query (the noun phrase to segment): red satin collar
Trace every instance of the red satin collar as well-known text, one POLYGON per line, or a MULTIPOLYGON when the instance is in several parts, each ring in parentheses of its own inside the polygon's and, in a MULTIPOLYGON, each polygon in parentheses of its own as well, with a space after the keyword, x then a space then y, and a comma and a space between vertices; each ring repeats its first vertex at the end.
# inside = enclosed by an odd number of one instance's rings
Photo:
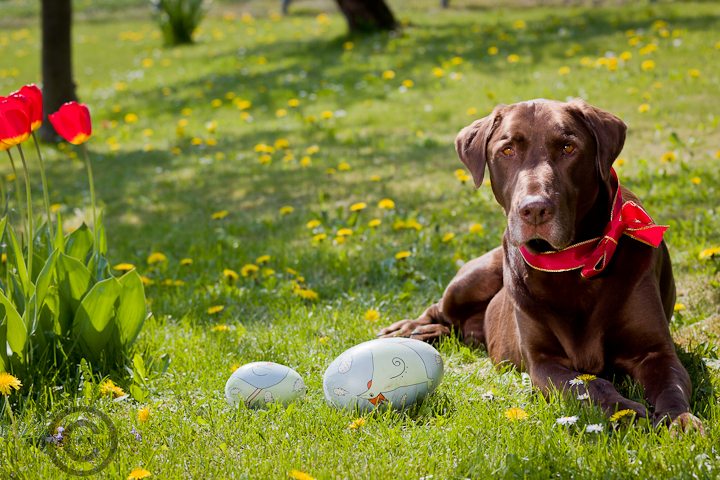
MULTIPOLYGON (((620 237, 624 234, 636 240, 654 247, 658 247, 663 239, 663 234, 669 227, 654 224, 651 218, 643 208, 631 201, 624 202, 621 194, 619 181, 613 202, 610 222, 606 226, 602 236, 570 246, 562 250, 542 253, 536 255, 529 252, 523 244, 520 248, 523 258, 528 265, 538 270, 549 272, 563 272, 582 268, 581 275, 587 278, 598 274, 606 267, 617 247, 620 237)), ((617 182, 617 176, 613 168, 612 173, 617 182)))

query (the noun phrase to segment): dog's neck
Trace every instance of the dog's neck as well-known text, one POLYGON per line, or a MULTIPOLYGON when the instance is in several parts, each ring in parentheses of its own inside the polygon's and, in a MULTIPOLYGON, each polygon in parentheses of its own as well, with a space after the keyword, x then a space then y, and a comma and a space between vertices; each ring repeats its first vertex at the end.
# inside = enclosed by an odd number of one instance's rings
POLYGON ((575 236, 571 244, 574 244, 602 236, 603 232, 611 218, 612 203, 614 195, 619 187, 619 183, 612 175, 608 182, 599 179, 598 193, 594 203, 586 214, 581 219, 575 229, 575 236))

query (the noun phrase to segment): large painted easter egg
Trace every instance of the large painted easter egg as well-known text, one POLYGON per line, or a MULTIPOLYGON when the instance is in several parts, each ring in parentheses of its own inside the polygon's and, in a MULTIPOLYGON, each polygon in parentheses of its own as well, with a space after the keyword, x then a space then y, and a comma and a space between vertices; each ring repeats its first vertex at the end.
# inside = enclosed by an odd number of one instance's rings
POLYGON ((400 410, 409 408, 435 391, 442 380, 444 372, 443 359, 434 347, 422 341, 406 338, 385 338, 365 342, 347 350, 334 360, 326 370, 323 381, 324 396, 327 402, 340 408, 348 407, 363 410, 370 410, 381 407, 388 407, 400 410))
POLYGON ((286 405, 299 398, 305 398, 305 384, 301 376, 294 370, 286 366, 271 362, 255 362, 241 366, 235 370, 228 380, 225 387, 225 398, 230 405, 235 406, 242 402, 250 408, 264 408, 268 403, 278 402, 286 405))

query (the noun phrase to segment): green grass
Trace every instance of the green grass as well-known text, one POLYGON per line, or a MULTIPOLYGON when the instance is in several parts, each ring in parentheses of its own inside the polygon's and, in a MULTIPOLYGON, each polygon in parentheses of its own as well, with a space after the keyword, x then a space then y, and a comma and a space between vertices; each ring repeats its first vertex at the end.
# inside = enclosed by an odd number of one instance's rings
MULTIPOLYGON (((91 108, 95 132, 88 144, 108 234, 111 263, 130 262, 153 283, 146 288, 151 314, 136 346, 146 365, 166 354, 172 359, 168 370, 148 369, 147 401, 110 402, 97 388, 106 375, 127 391, 133 383, 131 370, 91 373, 80 368, 67 379, 40 371, 11 397, 23 448, 17 458, 12 430, 3 406, 0 441, 3 478, 63 477, 46 455, 32 446, 52 416, 70 404, 90 404, 110 414, 121 434, 117 456, 100 478, 126 478, 131 469, 143 465, 157 478, 284 478, 294 468, 317 478, 601 478, 683 478, 712 476, 720 468, 716 370, 708 370, 699 358, 717 358, 719 302, 717 263, 697 259, 703 249, 720 245, 719 149, 720 4, 709 2, 594 8, 476 8, 464 3, 442 13, 429 8, 392 4, 407 26, 397 35, 346 39, 343 18, 334 12, 321 24, 313 3, 297 1, 298 15, 276 20, 256 14, 267 3, 256 2, 254 24, 224 16, 224 11, 239 13, 238 5, 220 4, 202 26, 196 45, 165 50, 157 27, 146 14, 90 16, 73 27, 78 96, 91 108), (622 165, 616 167, 622 183, 637 193, 658 223, 666 224, 682 309, 672 326, 695 385, 694 413, 704 419, 707 437, 687 436, 673 440, 667 432, 623 425, 616 430, 594 409, 541 396, 524 385, 518 373, 494 371, 483 350, 471 350, 451 339, 438 346, 446 362, 446 377, 433 398, 406 414, 369 415, 359 431, 348 428, 356 416, 324 405, 321 378, 328 364, 345 349, 370 338, 389 321, 416 316, 438 298, 460 264, 499 244, 505 220, 489 189, 458 182, 452 172, 462 167, 451 144, 458 130, 497 105, 539 97, 562 99, 576 96, 622 117, 629 127, 622 165), (308 397, 291 408, 254 412, 230 410, 221 393, 234 365, 259 360, 276 361, 298 370, 308 385, 308 397), (223 269, 239 270, 264 254, 273 273, 227 283, 223 269), (284 162, 285 151, 272 153, 272 164, 260 164, 256 144, 271 144, 286 138, 294 160, 284 162), (608 52, 633 54, 615 71, 581 65, 584 56, 594 63, 608 52), (309 303, 293 293, 294 276, 285 269, 295 270, 320 299, 309 303), (333 242, 338 230, 353 221, 349 206, 366 201, 346 243, 333 242), (525 409, 529 419, 513 422, 503 415, 511 406, 525 409), (152 268, 145 261, 152 252, 164 252, 169 262, 152 268), (576 427, 554 425, 561 415, 581 415, 576 427), (148 404, 154 413, 149 423, 138 422, 137 409, 148 404), (395 222, 414 218, 423 229, 393 229, 395 222), (253 105, 241 112, 227 97, 230 92, 253 105), (626 31, 643 29, 639 45, 629 46, 626 31), (590 422, 604 425, 602 434, 584 433, 590 422), (316 144, 310 166, 300 165, 308 148, 316 144), (384 197, 396 202, 392 211, 376 208, 384 197), (381 312, 379 323, 364 319, 369 308, 381 312), (656 41, 658 49, 643 56, 639 48, 656 41), (185 136, 176 135, 179 120, 186 119, 185 136), (143 432, 140 443, 130 434, 133 425, 143 432), (328 238, 313 245, 313 234, 327 233, 328 238), (315 218, 323 223, 311 231, 305 224, 315 218), (413 252, 407 260, 394 259, 399 251, 413 252), (212 213, 227 210, 227 217, 213 221, 212 213), (644 60, 654 60, 654 70, 641 69, 644 60), (480 234, 468 232, 475 222, 484 227, 480 234), (226 307, 214 315, 206 311, 216 304, 226 307), (374 218, 383 220, 377 229, 366 226, 374 218), (495 391, 495 400, 482 400, 487 390, 495 391), (669 151, 677 156, 672 162, 660 160, 669 151), (406 79, 414 83, 403 93, 399 89, 406 79), (667 21, 665 38, 657 20, 667 21), (205 126, 217 121, 213 134, 205 126)), ((59 205, 68 229, 92 218, 84 164, 66 144, 44 146, 52 202, 59 205)), ((39 79, 39 33, 35 26, 13 30, 0 29, 0 94, 39 79)), ((35 198, 41 199, 39 173, 30 152, 35 198)), ((625 383, 622 390, 637 401, 643 396, 636 385, 625 383)))

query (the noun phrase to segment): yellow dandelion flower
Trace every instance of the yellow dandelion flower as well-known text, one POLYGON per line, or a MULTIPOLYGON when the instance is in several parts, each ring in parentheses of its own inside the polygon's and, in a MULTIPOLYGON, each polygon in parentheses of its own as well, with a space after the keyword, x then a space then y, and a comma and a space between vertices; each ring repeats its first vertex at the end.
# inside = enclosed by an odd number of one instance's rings
POLYGON ((222 100, 220 99, 215 99, 211 101, 211 106, 215 108, 220 107, 222 104, 222 100))
POLYGON ((382 178, 378 175, 374 175, 370 177, 370 180, 373 181, 380 181, 381 179, 382 178))
POLYGON ((368 226, 373 228, 378 226, 382 223, 380 219, 374 219, 369 222, 368 221, 368 226))
POLYGON ((706 258, 710 258, 716 256, 720 256, 720 247, 711 247, 713 248, 708 248, 700 252, 700 253, 698 257, 701 261, 702 260, 706 258))
POLYGON ((479 233, 483 231, 483 226, 479 224, 475 223, 469 228, 470 233, 479 233))
POLYGON ((114 266, 113 269, 120 271, 126 272, 131 270, 135 268, 135 266, 131 264, 127 263, 121 263, 119 264, 114 266))
POLYGON ((408 79, 407 79, 402 82, 403 87, 410 88, 414 86, 414 82, 412 80, 408 79))
POLYGON ((241 274, 243 277, 247 277, 255 273, 259 270, 259 267, 253 264, 245 264, 241 269, 241 274))
POLYGON ((276 117, 281 118, 287 115, 287 110, 281 108, 276 111, 276 117))
POLYGON ((696 78, 700 76, 700 71, 697 69, 691 69, 688 71, 688 75, 692 77, 696 77, 696 78))
POLYGON ((124 118, 125 122, 128 123, 134 123, 138 121, 138 117, 136 114, 132 113, 128 113, 124 118))
POLYGON ((139 467, 132 470, 127 478, 127 480, 140 480, 151 476, 152 475, 148 470, 139 467))
POLYGON ((395 204, 393 200, 387 198, 382 200, 378 203, 378 207, 382 209, 393 209, 395 208, 395 204))
POLYGON ((412 254, 411 252, 407 251, 400 251, 402 252, 398 252, 395 256, 396 259, 403 259, 411 256, 412 254))
POLYGON ((444 235, 441 240, 443 242, 447 242, 451 240, 451 239, 455 237, 455 234, 453 233, 448 233, 444 235))
POLYGON ((677 159, 677 155, 673 152, 668 152, 664 154, 663 154, 661 158, 661 161, 665 162, 669 162, 673 161, 677 159))
POLYGON ((387 70, 382 73, 382 78, 385 79, 393 79, 395 76, 395 72, 391 70, 387 70))
POLYGON ((347 241, 345 237, 338 236, 334 238, 334 242, 337 244, 339 244, 346 243, 347 241))
POLYGON ((217 313, 221 311, 225 308, 223 305, 216 305, 218 306, 213 306, 208 308, 207 313, 209 314, 213 314, 217 313))
POLYGON ((652 60, 646 60, 641 63, 641 66, 642 70, 647 71, 651 70, 655 68, 655 62, 652 60))
POLYGON ((626 61, 632 58, 632 56, 631 52, 627 51, 624 51, 620 56, 620 58, 624 61, 626 61))
POLYGON ((595 380, 597 377, 595 375, 589 374, 582 374, 577 377, 576 378, 583 381, 584 382, 589 382, 595 380))
POLYGON ((313 241, 321 241, 326 239, 327 238, 327 234, 323 233, 321 233, 313 236, 313 241))
POLYGON ((367 320, 373 322, 379 320, 380 316, 379 312, 374 309, 370 309, 365 313, 364 318, 367 320))
POLYGON ((268 155, 263 155, 259 157, 258 161, 262 164, 270 164, 272 160, 272 157, 268 155))
POLYGON ((526 24, 526 22, 522 20, 518 20, 513 23, 513 27, 517 29, 520 29, 525 28, 526 24))
POLYGON ((194 145, 202 145, 203 141, 202 139, 198 137, 194 137, 191 141, 191 144, 194 145))
POLYGON ((625 164, 627 160, 623 158, 620 158, 616 160, 615 165, 617 166, 621 166, 625 164))
POLYGON ((362 428, 366 423, 365 419, 361 417, 361 418, 356 419, 349 425, 349 429, 355 430, 358 429, 362 428))
POLYGON ((634 411, 630 409, 626 409, 618 411, 608 419, 612 422, 616 421, 628 415, 632 416, 636 415, 634 411))
POLYGON ((498 47, 494 46, 492 46, 488 48, 488 54, 490 55, 494 55, 498 54, 499 50, 498 47))
POLYGON ((406 227, 406 225, 404 221, 400 220, 393 224, 393 229, 398 230, 406 227))
POLYGON ((295 210, 294 209, 292 206, 285 206, 280 209, 280 214, 283 215, 291 213, 295 210))
POLYGON ((176 280, 172 282, 173 287, 174 286, 184 286, 186 283, 184 281, 180 280, 176 280))
POLYGON ((153 285, 155 282, 147 277, 145 276, 141 276, 141 283, 142 281, 143 285, 148 286, 153 285))
POLYGON ((304 472, 292 469, 288 474, 288 476, 296 480, 316 480, 308 474, 304 472))
POLYGON ((58 211, 62 208, 62 205, 60 204, 54 204, 50 206, 50 210, 53 214, 54 213, 58 211))
POLYGON ((681 311, 686 309, 685 305, 681 303, 676 303, 674 306, 674 311, 681 311))
POLYGON ((445 75, 445 71, 442 68, 436 67, 432 69, 433 76, 434 75, 439 78, 444 76, 445 75))
POLYGON ((319 146, 317 145, 312 145, 306 149, 306 153, 309 155, 319 152, 319 146))
POLYGON ((304 166, 308 166, 311 162, 311 157, 307 156, 305 156, 301 158, 301 165, 304 166))
POLYGON ((528 414, 520 408, 516 407, 512 407, 505 412, 505 417, 513 421, 519 420, 523 420, 528 418, 528 414))
POLYGON ((306 224, 306 228, 311 229, 315 228, 321 225, 321 223, 320 221, 315 219, 310 221, 306 224))
POLYGON ((279 150, 282 149, 289 148, 290 145, 287 139, 282 138, 278 139, 274 142, 274 147, 279 150))
POLYGON ((559 68, 558 73, 560 75, 565 75, 569 74, 571 70, 570 67, 566 66, 562 66, 564 67, 559 68))
POLYGON ((11 389, 19 390, 22 385, 19 379, 8 373, 4 372, 0 374, 0 393, 7 396, 11 393, 11 389))
POLYGON ((146 58, 142 60, 141 65, 146 68, 152 67, 154 65, 154 61, 153 60, 149 58, 146 58))
POLYGON ((343 228, 339 230, 338 229, 337 235, 342 237, 343 236, 348 236, 353 234, 353 230, 352 230, 348 228, 343 228))
POLYGON ((406 221, 405 222, 405 228, 410 229, 410 228, 414 228, 415 230, 419 231, 422 229, 422 225, 415 219, 413 218, 406 221))
POLYGON ((326 110, 321 113, 321 118, 325 119, 329 119, 333 117, 334 115, 332 111, 326 110))
POLYGON ((151 411, 150 406, 145 406, 145 407, 138 409, 138 417, 140 421, 140 422, 145 423, 149 420, 152 415, 151 411))
POLYGON ((367 206, 368 205, 364 202, 359 202, 350 206, 350 211, 359 211, 365 209, 367 206))
POLYGON ((239 277, 237 273, 234 270, 230 269, 224 269, 223 272, 223 277, 229 281, 231 282, 237 280, 239 277))
POLYGON ((328 341, 329 341, 329 337, 325 336, 318 338, 318 342, 323 345, 327 345, 328 341))
POLYGON ((701 183, 701 178, 696 176, 691 178, 691 182, 696 185, 701 183))
POLYGON ((256 259, 256 263, 259 264, 265 263, 269 261, 270 261, 271 257, 270 255, 262 255, 256 259))
POLYGON ((293 293, 298 296, 306 300, 314 301, 318 299, 319 297, 317 293, 310 289, 296 288, 293 293))
POLYGON ((638 112, 643 113, 649 111, 651 107, 650 106, 649 104, 645 103, 646 104, 641 104, 638 108, 638 112))
POLYGON ((153 264, 157 263, 166 262, 168 259, 165 255, 159 252, 154 252, 148 257, 147 262, 149 264, 153 264))
POLYGON ((234 363, 229 369, 230 372, 232 373, 236 371, 241 365, 237 363, 234 363))
POLYGON ((471 116, 477 114, 477 108, 473 107, 472 107, 467 110, 467 115, 471 116))
POLYGON ((517 54, 512 54, 507 57, 508 64, 509 63, 518 63, 520 58, 517 54))
POLYGON ((100 386, 100 390, 101 394, 106 395, 113 395, 114 399, 125 395, 125 393, 119 386, 115 385, 113 381, 107 378, 100 386))
POLYGON ((211 216, 212 219, 221 219, 227 216, 228 215, 228 211, 226 210, 221 210, 223 211, 214 212, 211 216))
POLYGON ((343 49, 346 50, 352 50, 354 47, 354 43, 349 41, 343 43, 343 49))
POLYGON ((189 258, 185 258, 180 261, 181 266, 182 265, 185 266, 193 264, 193 259, 189 258))

